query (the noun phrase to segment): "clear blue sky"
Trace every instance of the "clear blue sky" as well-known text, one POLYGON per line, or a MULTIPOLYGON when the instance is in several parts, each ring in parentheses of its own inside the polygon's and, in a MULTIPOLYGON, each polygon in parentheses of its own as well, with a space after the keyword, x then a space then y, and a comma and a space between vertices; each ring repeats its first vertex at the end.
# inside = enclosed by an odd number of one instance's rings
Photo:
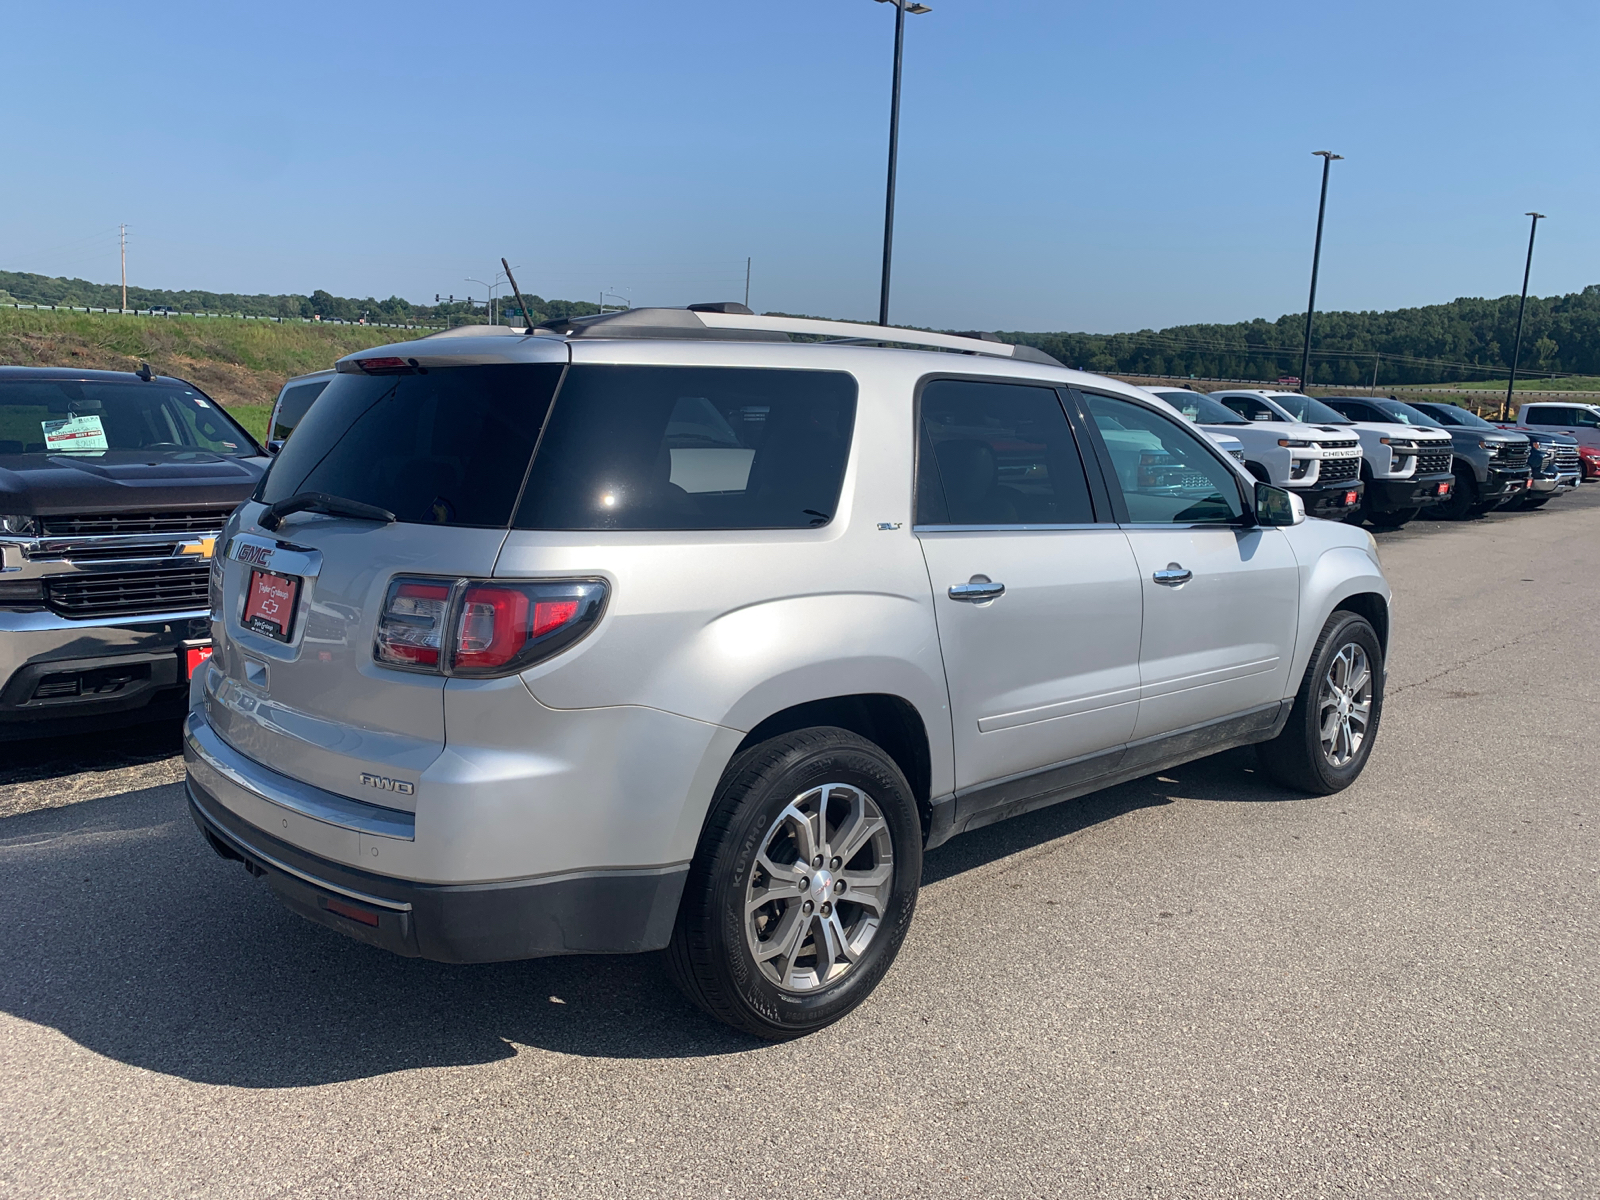
MULTIPOLYGON (((753 306, 868 319, 876 312, 893 9, 867 0, 618 0, 572 4, 42 4, 5 0, 5 118, 0 127, 0 268, 116 280, 116 224, 129 223, 130 281, 157 288, 460 297, 508 255, 526 291, 570 299, 616 290, 640 305, 740 297, 746 255, 754 257, 753 306)), ((1318 308, 1393 308, 1518 290, 1530 208, 1543 211, 1532 291, 1551 295, 1600 281, 1600 108, 1596 86, 1600 4, 1573 2, 1101 3, 933 1, 933 13, 908 19, 893 320, 939 327, 1110 331, 1276 315, 1304 307, 1323 147, 1348 156, 1334 166, 1318 308)))

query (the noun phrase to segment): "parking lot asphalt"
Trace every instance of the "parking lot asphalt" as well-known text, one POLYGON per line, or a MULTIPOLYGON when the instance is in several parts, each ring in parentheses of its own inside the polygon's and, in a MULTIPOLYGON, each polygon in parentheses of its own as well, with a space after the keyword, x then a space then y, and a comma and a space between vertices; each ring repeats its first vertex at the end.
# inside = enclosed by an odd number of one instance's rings
POLYGON ((1600 1195, 1600 851, 1592 753, 1600 693, 1600 486, 1534 513, 1500 514, 1458 526, 1420 521, 1379 541, 1397 597, 1387 705, 1374 758, 1356 786, 1332 798, 1303 798, 1265 783, 1249 750, 1232 752, 967 835, 929 855, 919 912, 898 963, 863 1009, 830 1030, 783 1046, 754 1043, 702 1018, 674 993, 656 956, 453 967, 392 957, 292 917, 258 884, 205 848, 187 817, 171 731, 0 748, 0 1187, 6 1197, 683 1196, 1503 1197, 1600 1195))

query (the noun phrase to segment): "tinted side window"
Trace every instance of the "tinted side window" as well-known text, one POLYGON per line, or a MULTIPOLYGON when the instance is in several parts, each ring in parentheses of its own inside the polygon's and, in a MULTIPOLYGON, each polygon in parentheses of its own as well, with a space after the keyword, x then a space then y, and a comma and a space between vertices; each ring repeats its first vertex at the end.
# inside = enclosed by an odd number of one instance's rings
POLYGON ((1258 399, 1254 398, 1230 396, 1222 398, 1222 403, 1235 412, 1253 422, 1275 422, 1284 420, 1275 411, 1258 399))
POLYGON ((1573 426, 1591 428, 1600 427, 1600 414, 1591 409, 1582 408, 1571 410, 1572 418, 1569 424, 1573 426))
POLYGON ((275 416, 273 428, 268 436, 273 440, 284 440, 303 419, 311 404, 327 386, 328 380, 320 380, 309 383, 295 385, 286 389, 282 396, 275 416))
POLYGON ((1244 513, 1238 479, 1191 431, 1166 417, 1129 401, 1085 393, 1084 403, 1107 449, 1116 479, 1124 495, 1131 523, 1228 523, 1244 513))
POLYGON ((562 369, 559 364, 515 364, 434 369, 423 375, 386 376, 336 375, 273 462, 258 497, 270 504, 303 491, 318 491, 387 509, 405 523, 506 527, 562 369))
POLYGON ((850 446, 857 392, 855 379, 847 373, 773 369, 582 365, 571 368, 554 408, 515 519, 516 528, 560 530, 658 530, 803 528, 825 525, 835 513, 850 446))
POLYGON ((1081 457, 1055 390, 1046 387, 938 379, 924 386, 920 406, 917 525, 1036 525, 1092 523, 1094 518, 1081 457))

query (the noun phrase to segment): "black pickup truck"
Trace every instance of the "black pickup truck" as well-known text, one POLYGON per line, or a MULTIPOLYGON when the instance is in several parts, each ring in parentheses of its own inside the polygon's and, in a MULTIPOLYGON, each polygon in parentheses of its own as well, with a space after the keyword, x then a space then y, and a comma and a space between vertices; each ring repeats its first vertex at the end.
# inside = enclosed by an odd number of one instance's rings
POLYGON ((0 367, 0 740, 99 729, 182 714, 190 675, 210 652, 209 574, 217 537, 231 511, 253 491, 268 463, 265 450, 212 399, 184 380, 156 375, 52 368, 0 367))

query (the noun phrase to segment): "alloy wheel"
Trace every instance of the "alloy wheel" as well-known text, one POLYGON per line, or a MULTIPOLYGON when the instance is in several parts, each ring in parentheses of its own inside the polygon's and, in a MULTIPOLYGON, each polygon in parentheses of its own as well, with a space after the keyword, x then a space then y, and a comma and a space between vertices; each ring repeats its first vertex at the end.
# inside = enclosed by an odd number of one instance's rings
POLYGON ((1322 751, 1329 764, 1336 768, 1345 768, 1359 754, 1366 739, 1371 718, 1373 677, 1365 649, 1351 641, 1341 647, 1330 663, 1321 686, 1319 698, 1319 722, 1322 751))
POLYGON ((744 908, 744 927, 747 946, 764 977, 784 991, 805 993, 839 981, 857 965, 878 933, 890 901, 894 879, 893 845, 887 821, 875 800, 856 786, 830 782, 808 790, 787 804, 765 833, 747 879, 744 908))

